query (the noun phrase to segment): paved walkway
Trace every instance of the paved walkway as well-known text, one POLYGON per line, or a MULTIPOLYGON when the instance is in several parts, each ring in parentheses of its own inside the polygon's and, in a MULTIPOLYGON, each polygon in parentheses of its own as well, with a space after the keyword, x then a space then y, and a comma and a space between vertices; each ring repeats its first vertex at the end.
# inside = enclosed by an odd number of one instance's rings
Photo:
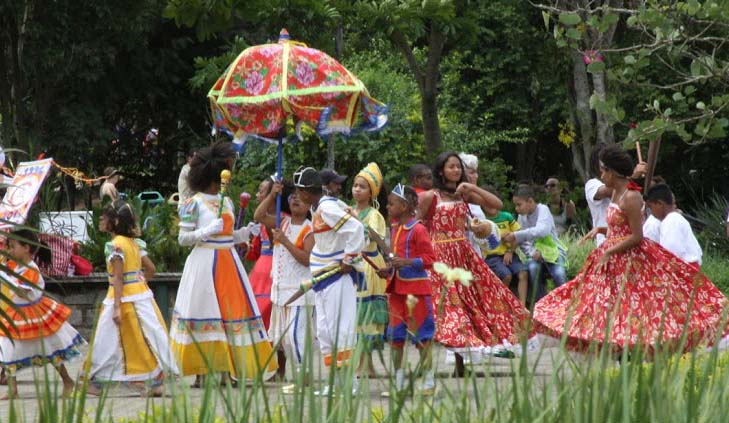
MULTIPOLYGON (((492 357, 487 362, 474 367, 477 383, 464 383, 464 379, 452 378, 453 364, 447 362, 446 351, 440 347, 435 347, 434 354, 437 388, 441 397, 445 391, 450 398, 454 394, 458 396, 464 391, 469 391, 467 395, 484 395, 473 391, 496 386, 509 386, 513 379, 513 366, 518 365, 519 359, 512 360, 492 357)), ((188 389, 195 377, 181 378, 174 386, 166 385, 167 397, 151 400, 140 397, 138 392, 128 386, 117 386, 112 388, 103 406, 103 415, 114 420, 121 417, 135 417, 145 413, 151 405, 160 405, 169 402, 174 395, 179 400, 181 395, 186 395, 193 409, 199 406, 203 400, 204 389, 188 389)), ((20 398, 15 401, 16 411, 26 417, 20 421, 36 421, 39 410, 38 392, 42 392, 44 388, 42 383, 34 382, 44 380, 44 368, 39 368, 35 370, 25 370, 18 375, 20 398)), ((381 396, 382 391, 387 391, 391 383, 388 372, 382 362, 376 356, 375 361, 376 378, 360 382, 360 392, 369 392, 370 407, 388 408, 389 400, 381 396)), ((540 354, 534 354, 527 357, 529 368, 534 370, 538 380, 543 380, 550 375, 561 358, 557 349, 546 349, 540 354)), ((265 391, 269 399, 268 403, 273 405, 291 401, 292 397, 281 394, 281 387, 291 382, 265 382, 265 391)), ((86 401, 85 412, 91 420, 95 420, 95 414, 100 399, 89 396, 86 401)), ((10 401, 0 401, 0 422, 9 416, 10 401)), ((83 360, 77 360, 68 366, 69 371, 72 376, 78 375, 83 360)), ((417 351, 413 348, 408 348, 407 360, 414 365, 418 359, 417 351)), ((319 387, 326 383, 327 377, 326 370, 321 370, 319 378, 314 384, 319 387)), ((45 367, 53 381, 57 380, 57 375, 51 366, 45 367)), ((217 401, 217 415, 224 416, 222 401, 217 401)), ((382 355, 389 361, 390 350, 386 347, 382 355)), ((60 393, 60 382, 57 382, 57 388, 60 393)), ((315 369, 320 368, 315 363, 315 369)))

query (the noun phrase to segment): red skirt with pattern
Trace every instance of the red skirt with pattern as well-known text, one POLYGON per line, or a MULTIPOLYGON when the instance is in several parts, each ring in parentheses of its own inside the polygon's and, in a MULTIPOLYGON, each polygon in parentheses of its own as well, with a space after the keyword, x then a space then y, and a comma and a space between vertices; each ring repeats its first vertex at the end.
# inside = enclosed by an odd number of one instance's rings
POLYGON ((727 326, 720 327, 723 309, 727 304, 725 296, 697 269, 655 243, 645 239, 637 246, 623 253, 613 254, 606 266, 600 266, 598 262, 604 251, 623 239, 614 238, 606 241, 589 255, 579 274, 571 281, 553 291, 536 304, 533 318, 536 331, 560 338, 566 333, 567 346, 574 350, 585 351, 593 345, 608 345, 612 351, 619 351, 625 347, 632 348, 641 347, 650 353, 659 345, 671 349, 679 348, 682 336, 686 334, 683 350, 687 351, 699 345, 710 345, 720 336, 727 336, 727 326))
POLYGON ((447 347, 455 348, 488 347, 502 344, 504 340, 514 344, 519 343, 519 337, 528 323, 529 313, 514 295, 490 269, 472 248, 466 239, 455 240, 433 241, 433 247, 437 260, 453 268, 462 268, 471 272, 474 278, 468 287, 458 282, 451 284, 437 274, 432 274, 433 286, 432 295, 436 325, 435 340, 447 347))

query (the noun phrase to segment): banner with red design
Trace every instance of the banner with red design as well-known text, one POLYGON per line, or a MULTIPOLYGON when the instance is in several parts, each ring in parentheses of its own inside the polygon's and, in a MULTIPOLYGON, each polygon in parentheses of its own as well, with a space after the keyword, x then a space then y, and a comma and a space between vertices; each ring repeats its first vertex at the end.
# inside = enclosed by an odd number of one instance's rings
POLYGON ((19 163, 13 180, 0 204, 0 229, 6 229, 11 227, 15 224, 23 224, 42 184, 48 174, 53 163, 53 159, 49 158, 41 160, 19 163))

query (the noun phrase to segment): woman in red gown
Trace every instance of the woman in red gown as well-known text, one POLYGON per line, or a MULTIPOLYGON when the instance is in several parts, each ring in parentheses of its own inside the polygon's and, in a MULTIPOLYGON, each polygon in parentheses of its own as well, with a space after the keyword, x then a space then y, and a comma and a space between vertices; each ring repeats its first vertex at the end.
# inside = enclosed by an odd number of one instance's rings
POLYGON ((492 352, 492 347, 518 343, 521 331, 526 325, 529 314, 520 302, 489 268, 472 247, 466 234, 469 215, 468 203, 478 204, 482 207, 500 209, 503 205, 498 198, 473 184, 467 183, 463 165, 456 152, 444 152, 437 158, 433 171, 435 189, 422 194, 419 200, 419 216, 430 223, 428 227, 437 261, 442 262, 450 267, 466 269, 474 275, 468 287, 458 282, 451 284, 438 275, 434 275, 432 288, 436 329, 435 340, 457 354, 456 374, 463 374, 463 355, 469 355, 472 360, 482 354, 492 352))
MULTIPOLYGON (((687 351, 699 345, 709 345, 715 341, 719 331, 726 336, 727 326, 721 327, 722 311, 727 304, 726 298, 696 267, 687 263, 642 235, 642 197, 627 178, 633 171, 632 161, 627 153, 618 147, 608 147, 600 154, 601 180, 614 191, 607 215, 607 240, 590 254, 578 275, 571 281, 553 291, 536 304, 533 318, 538 332, 559 338, 566 334, 567 347, 586 352, 592 345, 608 347, 612 353, 627 349, 643 348, 649 355, 656 347, 679 348, 683 333, 688 334, 682 349, 687 351)), ((598 231, 597 227, 587 236, 594 236, 598 231)))

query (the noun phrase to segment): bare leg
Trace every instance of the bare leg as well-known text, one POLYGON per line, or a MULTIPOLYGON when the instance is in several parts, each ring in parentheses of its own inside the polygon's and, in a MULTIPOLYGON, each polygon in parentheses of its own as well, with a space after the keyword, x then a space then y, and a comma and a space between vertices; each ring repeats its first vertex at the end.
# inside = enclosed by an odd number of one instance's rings
POLYGON ((69 397, 73 393, 74 387, 74 381, 70 376, 64 364, 58 364, 60 365, 54 366, 58 372, 61 377, 63 384, 63 397, 69 397))
POLYGON ((373 355, 371 351, 370 353, 367 354, 367 374, 368 378, 376 378, 377 376, 374 367, 373 355))
POLYGON ((0 396, 0 400, 7 400, 13 398, 17 398, 18 396, 17 381, 14 375, 10 375, 7 380, 8 390, 4 395, 0 396))
POLYGON ((527 302, 528 282, 528 272, 523 271, 518 274, 518 297, 521 303, 526 306, 527 302))
POLYGON ((99 386, 92 382, 89 382, 86 393, 89 395, 98 396, 102 395, 102 390, 99 386))
POLYGON ((502 281, 508 289, 512 280, 512 276, 509 274, 510 275, 505 275, 502 280, 502 281))
POLYGON ((287 359, 284 351, 278 350, 277 352, 278 368, 274 380, 279 381, 285 381, 286 375, 285 368, 287 359))
POLYGON ((456 353, 455 356, 456 359, 454 372, 453 373, 453 377, 464 377, 465 375, 465 366, 463 356, 460 354, 456 353))
POLYGON ((229 383, 231 387, 237 387, 238 385, 237 381, 233 378, 229 372, 222 372, 221 375, 221 386, 227 386, 229 383))
POLYGON ((205 380, 205 376, 203 375, 197 374, 199 375, 196 375, 194 383, 191 386, 191 388, 203 388, 204 386, 205 380))

